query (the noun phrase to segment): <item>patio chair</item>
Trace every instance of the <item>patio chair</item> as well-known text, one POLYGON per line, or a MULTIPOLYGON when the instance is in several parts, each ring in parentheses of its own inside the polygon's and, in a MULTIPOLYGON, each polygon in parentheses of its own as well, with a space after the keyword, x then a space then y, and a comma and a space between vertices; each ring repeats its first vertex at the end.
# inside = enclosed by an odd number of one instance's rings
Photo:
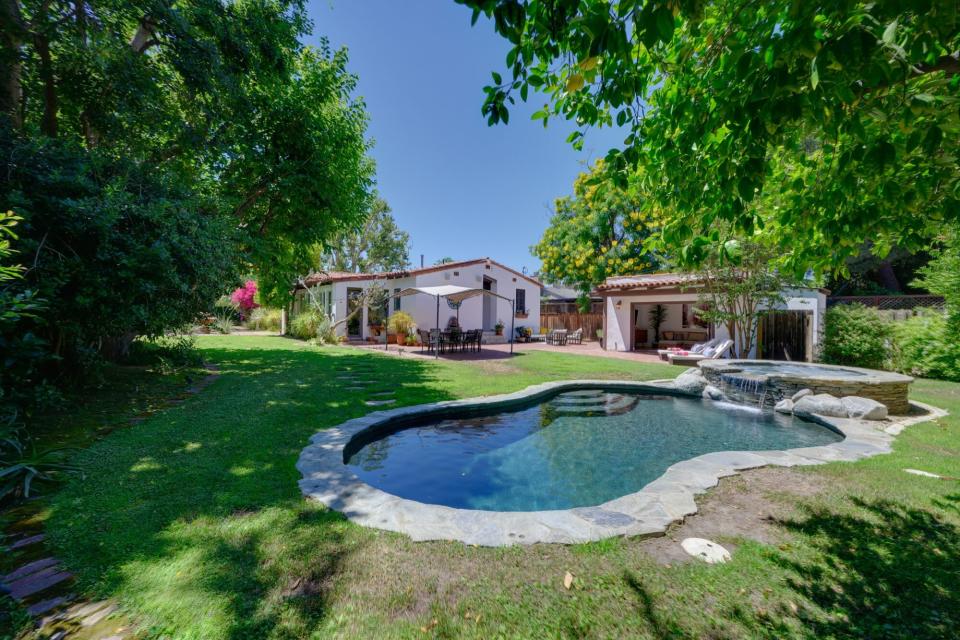
POLYGON ((674 365, 687 366, 695 365, 698 361, 710 359, 711 360, 723 358, 734 344, 732 340, 725 340, 716 347, 709 347, 705 349, 699 354, 669 354, 669 362, 674 365))
POLYGON ((658 349, 657 352, 661 360, 668 361, 669 354, 686 355, 699 354, 709 347, 715 347, 721 342, 721 338, 714 338, 702 343, 694 344, 689 350, 675 349, 658 349))
POLYGON ((479 352, 481 349, 483 334, 482 329, 476 329, 471 331, 465 342, 465 345, 475 351, 479 352))
POLYGON ((546 340, 547 344, 558 346, 565 346, 567 342, 567 330, 563 329, 561 330, 554 330, 549 333, 546 340))
POLYGON ((567 337, 567 341, 570 343, 579 345, 582 344, 583 336, 583 330, 584 329, 580 328, 573 332, 567 337))

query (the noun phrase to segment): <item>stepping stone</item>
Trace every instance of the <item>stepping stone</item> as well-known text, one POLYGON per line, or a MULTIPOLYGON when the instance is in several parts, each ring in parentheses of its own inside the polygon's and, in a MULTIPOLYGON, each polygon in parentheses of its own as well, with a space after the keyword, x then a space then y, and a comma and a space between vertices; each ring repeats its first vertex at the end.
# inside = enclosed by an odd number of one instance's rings
POLYGON ((365 400, 364 403, 369 406, 379 406, 391 404, 395 403, 397 401, 394 399, 384 399, 382 400, 365 400))
POLYGON ((907 468, 909 469, 904 469, 905 472, 914 475, 931 478, 939 479, 942 477, 936 474, 925 471, 915 469, 911 469, 907 468))
POLYGON ((56 565, 59 561, 55 558, 49 557, 34 561, 20 567, 14 571, 0 578, 0 583, 10 583, 47 568, 56 565))
POLYGON ((378 392, 374 392, 369 395, 376 397, 381 397, 390 396, 394 394, 396 392, 392 391, 382 391, 378 392))
POLYGON ((111 603, 101 602, 100 605, 107 605, 79 621, 82 627, 92 627, 113 613, 117 610, 117 606, 111 603))
POLYGON ((67 603, 71 600, 71 597, 65 596, 59 596, 38 602, 28 607, 27 610, 28 614, 35 617, 39 616, 67 603))
POLYGON ((722 546, 712 541, 701 538, 686 538, 680 543, 685 552, 694 557, 710 564, 721 563, 728 562, 731 558, 730 553, 722 546))
POLYGON ((45 534, 37 534, 19 540, 10 545, 10 549, 13 550, 19 549, 27 546, 41 542, 45 539, 45 534))
POLYGON ((11 597, 20 600, 60 583, 73 578, 72 574, 65 571, 61 571, 56 567, 49 567, 7 585, 8 586, 11 597))

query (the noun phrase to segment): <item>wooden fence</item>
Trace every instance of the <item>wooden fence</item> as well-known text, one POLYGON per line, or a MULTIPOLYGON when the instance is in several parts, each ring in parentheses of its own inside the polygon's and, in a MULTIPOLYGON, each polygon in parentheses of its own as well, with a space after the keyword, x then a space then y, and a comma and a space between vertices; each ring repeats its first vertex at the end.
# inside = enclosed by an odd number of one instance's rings
POLYGON ((556 329, 566 329, 571 332, 581 328, 583 329, 583 335, 585 340, 597 340, 597 331, 602 329, 603 325, 603 317, 602 313, 589 313, 585 314, 577 313, 545 313, 541 312, 541 326, 551 330, 556 329))

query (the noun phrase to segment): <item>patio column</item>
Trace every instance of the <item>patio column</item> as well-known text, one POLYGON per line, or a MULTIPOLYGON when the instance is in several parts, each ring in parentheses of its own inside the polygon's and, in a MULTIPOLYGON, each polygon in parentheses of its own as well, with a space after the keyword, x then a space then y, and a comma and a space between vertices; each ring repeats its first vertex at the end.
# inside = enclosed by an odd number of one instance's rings
POLYGON ((515 321, 515 300, 511 300, 511 317, 510 342, 510 351, 511 355, 513 354, 515 334, 515 329, 514 325, 515 321))
POLYGON ((439 293, 436 297, 436 333, 437 341, 435 345, 435 359, 439 358, 440 331, 439 326, 439 304, 440 296, 439 293))

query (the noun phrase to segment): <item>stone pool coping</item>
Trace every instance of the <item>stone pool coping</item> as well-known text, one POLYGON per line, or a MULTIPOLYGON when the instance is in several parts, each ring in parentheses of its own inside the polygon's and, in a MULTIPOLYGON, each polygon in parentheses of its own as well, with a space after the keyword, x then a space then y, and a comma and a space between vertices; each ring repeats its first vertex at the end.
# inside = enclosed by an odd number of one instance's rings
POLYGON ((615 536, 661 535, 670 525, 697 511, 695 496, 717 485, 720 479, 743 470, 767 466, 814 465, 837 461, 850 461, 891 452, 893 438, 908 425, 945 416, 947 412, 921 403, 912 403, 927 413, 880 422, 812 416, 812 420, 845 436, 843 441, 821 446, 775 451, 730 451, 709 453, 673 464, 661 476, 638 491, 596 506, 533 512, 505 512, 461 509, 417 502, 386 493, 360 480, 343 462, 343 451, 352 438, 364 431, 390 428, 391 423, 403 418, 422 414, 442 416, 465 407, 507 408, 561 392, 596 388, 651 392, 690 398, 669 383, 597 380, 546 382, 509 394, 417 405, 374 412, 316 433, 302 451, 296 466, 303 476, 299 483, 304 495, 338 511, 357 524, 403 533, 416 541, 448 540, 484 546, 543 543, 582 543, 615 536))
POLYGON ((862 368, 852 366, 817 363, 792 362, 780 363, 800 366, 809 365, 816 368, 840 371, 853 371, 863 374, 863 377, 852 378, 821 373, 793 373, 776 370, 777 361, 750 359, 719 360, 702 360, 697 363, 700 368, 713 370, 719 373, 737 373, 743 371, 743 365, 758 365, 770 367, 770 371, 761 373, 753 372, 746 372, 751 375, 773 378, 779 378, 793 380, 809 380, 817 382, 862 383, 894 383, 909 384, 913 382, 915 378, 899 373, 862 368))

